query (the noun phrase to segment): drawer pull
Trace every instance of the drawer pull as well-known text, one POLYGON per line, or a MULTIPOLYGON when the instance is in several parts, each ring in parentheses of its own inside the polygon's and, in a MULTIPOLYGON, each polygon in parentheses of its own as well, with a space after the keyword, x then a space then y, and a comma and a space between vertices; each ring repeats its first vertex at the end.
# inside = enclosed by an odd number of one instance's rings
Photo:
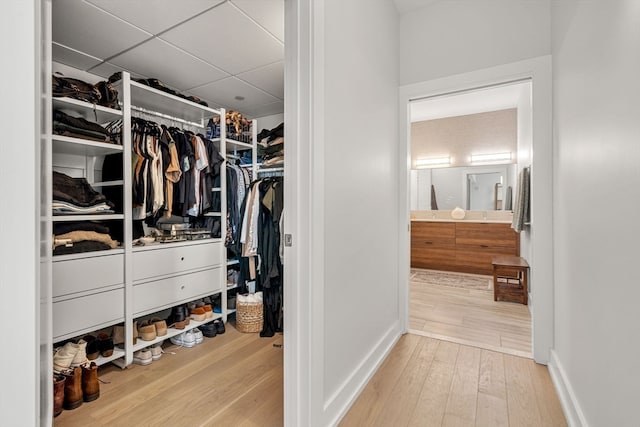
POLYGON ((489 245, 479 245, 483 248, 489 248, 489 245))
POLYGON ((434 243, 430 241, 425 241, 425 244, 429 244, 429 245, 434 243))

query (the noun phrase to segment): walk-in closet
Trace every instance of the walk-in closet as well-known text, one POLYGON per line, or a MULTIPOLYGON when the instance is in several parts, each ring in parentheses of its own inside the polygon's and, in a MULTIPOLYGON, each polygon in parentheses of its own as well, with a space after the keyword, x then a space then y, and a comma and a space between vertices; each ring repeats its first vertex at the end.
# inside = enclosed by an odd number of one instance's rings
POLYGON ((49 205, 42 225, 51 239, 45 271, 50 284, 50 298, 52 358, 49 364, 53 400, 51 410, 54 426, 95 425, 234 425, 252 421, 265 426, 283 425, 283 315, 285 138, 284 133, 284 0, 217 0, 195 1, 50 0, 45 3, 51 30, 43 33, 48 60, 46 100, 50 113, 43 142, 43 198, 49 205))

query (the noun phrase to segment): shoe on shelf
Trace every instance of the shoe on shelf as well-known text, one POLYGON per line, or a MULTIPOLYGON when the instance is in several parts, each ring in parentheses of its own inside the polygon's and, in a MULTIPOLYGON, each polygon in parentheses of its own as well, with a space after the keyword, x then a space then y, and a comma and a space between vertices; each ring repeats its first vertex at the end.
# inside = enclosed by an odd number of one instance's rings
POLYGON ((61 373, 70 369, 73 360, 78 350, 77 344, 71 342, 67 342, 64 346, 57 349, 54 354, 53 359, 53 367, 55 373, 61 373))
POLYGON ((162 343, 164 342, 159 342, 150 347, 150 349, 152 356, 152 360, 155 361, 161 358, 161 357, 164 352, 162 348, 162 343))
POLYGON ((99 343, 95 336, 91 335, 87 335, 82 338, 86 343, 86 356, 88 360, 95 360, 100 354, 99 343))
POLYGON ((206 318, 206 313, 204 308, 200 307, 195 307, 190 310, 190 318, 194 320, 200 322, 204 321, 206 318))
POLYGON ((88 363, 86 349, 87 343, 84 339, 80 339, 76 345, 77 347, 77 351, 71 363, 71 367, 77 367, 88 363))
MULTIPOLYGON (((125 341, 124 334, 125 336, 124 325, 115 325, 113 328, 113 334, 112 332, 114 346, 115 345, 121 348, 125 347, 124 343, 125 341)), ((135 345, 137 342, 138 332, 137 327, 137 323, 138 322, 134 321, 133 326, 133 331, 132 335, 133 335, 132 343, 135 345)))
POLYGON ((157 336, 163 336, 167 334, 167 326, 166 321, 157 317, 155 317, 150 320, 151 322, 155 327, 157 336))
POLYGON ((189 315, 188 311, 184 305, 182 305, 173 307, 171 314, 168 321, 169 325, 177 329, 184 329, 189 323, 189 315))
POLYGON ((100 354, 104 357, 108 357, 112 356, 114 349, 114 344, 113 340, 110 336, 105 333, 100 333, 96 340, 100 354))
POLYGON ((213 322, 209 322, 207 323, 199 326, 198 328, 202 333, 205 337, 211 338, 216 336, 217 334, 217 329, 213 322))
POLYGON ((151 341, 155 339, 157 335, 156 332, 156 328, 154 324, 149 320, 144 320, 140 325, 138 329, 139 334, 139 338, 145 341, 151 341))
POLYGON ((145 348, 138 351, 133 354, 133 363, 141 365, 148 365, 152 363, 153 359, 152 352, 147 348, 145 348))
POLYGON ((84 402, 90 402, 96 400, 100 395, 98 375, 98 367, 95 362, 91 362, 90 365, 81 367, 82 371, 82 375, 81 379, 82 389, 83 398, 84 402))
POLYGON ((213 324, 216 328, 217 334, 224 334, 225 332, 225 327, 223 319, 219 318, 221 319, 217 319, 212 322, 213 324))
POLYGON ((195 346, 195 336, 192 330, 189 330, 173 337, 169 339, 173 344, 184 347, 190 348, 195 346))
POLYGON ((203 342, 203 335, 202 331, 197 328, 195 328, 192 330, 195 338, 195 344, 199 344, 203 342))
POLYGON ((206 319, 210 319, 214 317, 213 310, 211 304, 206 304, 201 307, 205 310, 205 317, 206 319))
POLYGON ((64 374, 65 378, 64 395, 63 408, 67 410, 72 410, 82 405, 83 401, 83 395, 81 382, 82 376, 82 368, 78 366, 64 374))

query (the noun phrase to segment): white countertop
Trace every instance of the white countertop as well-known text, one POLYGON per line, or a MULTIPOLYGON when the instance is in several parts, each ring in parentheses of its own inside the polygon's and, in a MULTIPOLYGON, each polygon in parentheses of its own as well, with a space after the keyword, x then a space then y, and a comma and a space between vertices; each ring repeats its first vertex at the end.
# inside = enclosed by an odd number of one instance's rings
POLYGON ((463 222, 472 223, 498 223, 511 224, 511 221, 502 220, 480 219, 464 219, 460 220, 452 219, 437 219, 439 218, 431 219, 418 218, 410 220, 413 222, 454 222, 465 223, 463 222))

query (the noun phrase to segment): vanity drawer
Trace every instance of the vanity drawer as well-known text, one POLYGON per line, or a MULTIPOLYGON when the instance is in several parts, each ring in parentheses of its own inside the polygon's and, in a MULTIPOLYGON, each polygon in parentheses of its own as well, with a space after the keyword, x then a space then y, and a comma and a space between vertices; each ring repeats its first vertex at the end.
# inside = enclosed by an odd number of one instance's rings
POLYGON ((165 248, 161 247, 155 249, 137 251, 133 253, 133 281, 136 282, 144 279, 163 276, 205 268, 217 266, 221 264, 221 255, 224 243, 218 242, 189 245, 165 248))
POLYGON ((214 294, 220 291, 222 282, 220 268, 210 269, 144 283, 133 286, 133 310, 134 316, 137 316, 166 308, 201 297, 214 294))
POLYGON ((439 249, 435 248, 423 249, 412 249, 411 258, 411 267, 414 268, 437 269, 442 269, 447 270, 456 265, 456 253, 455 249, 439 249))
POLYGON ((470 249, 474 247, 487 248, 514 248, 519 247, 519 235, 511 228, 510 224, 474 223, 456 223, 456 247, 461 248, 466 247, 470 249))
POLYGON ((421 247, 446 248, 455 248, 455 231, 456 233, 455 223, 442 222, 412 221, 411 226, 411 246, 419 248, 421 247))
POLYGON ((52 264, 52 269, 53 297, 58 297, 79 292, 94 290, 115 285, 120 285, 124 283, 124 254, 116 254, 114 255, 104 255, 100 256, 59 261, 54 260, 52 264))
POLYGON ((65 338, 69 338, 80 334, 123 321, 124 319, 124 289, 116 289, 80 297, 57 301, 52 304, 53 326, 53 333, 54 341, 65 338))

